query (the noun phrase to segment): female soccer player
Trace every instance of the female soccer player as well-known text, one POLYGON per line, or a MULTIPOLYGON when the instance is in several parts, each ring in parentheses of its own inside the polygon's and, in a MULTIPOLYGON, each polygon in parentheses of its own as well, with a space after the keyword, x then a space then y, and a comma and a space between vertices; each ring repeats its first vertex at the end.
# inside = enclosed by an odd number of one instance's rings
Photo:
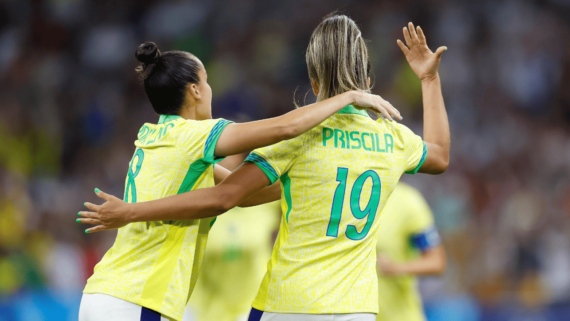
MULTIPOLYGON (((313 129, 298 137, 252 152, 245 163, 217 186, 146 203, 128 204, 113 196, 100 192, 98 196, 108 201, 102 205, 86 204, 93 212, 81 212, 86 223, 99 224, 90 231, 118 228, 132 222, 196 219, 219 215, 239 204, 264 187, 279 180, 281 186, 283 218, 268 270, 253 305, 249 320, 375 320, 378 304, 375 246, 379 215, 402 174, 419 172, 437 174, 446 170, 449 158, 449 127, 437 71, 444 46, 434 53, 428 49, 423 31, 410 23, 403 31, 407 46, 397 41, 412 69, 421 80, 424 105, 424 141, 404 126, 386 119, 373 120, 364 112, 349 106, 335 114, 313 129)), ((338 15, 324 19, 313 33, 307 51, 307 64, 314 91, 318 102, 353 89, 368 91, 370 67, 366 45, 356 24, 346 16, 338 15)))
MULTIPOLYGON (((211 120, 211 91, 204 66, 196 57, 186 52, 172 51, 161 53, 154 43, 146 42, 137 49, 136 56, 141 63, 137 70, 144 81, 144 89, 156 113, 161 116, 157 124, 144 124, 139 132, 134 155, 130 163, 126 180, 124 200, 131 203, 144 202, 211 186, 229 174, 224 168, 211 166, 224 156, 241 153, 296 137, 313 127, 351 103, 364 107, 371 107, 389 117, 399 117, 398 112, 380 97, 363 92, 352 91, 272 119, 240 124, 234 124, 223 119, 211 120)), ((172 220, 131 224, 119 230, 115 243, 95 269, 94 275, 87 281, 80 309, 80 321, 103 320, 151 320, 165 318, 180 320, 189 297, 195 284, 212 219, 198 220, 172 220)), ((254 196, 243 205, 260 203, 254 196)), ((257 196, 263 198, 264 194, 277 189, 271 187, 257 196)))
POLYGON ((382 215, 382 222, 377 230, 378 276, 379 309, 376 321, 389 321, 393 320, 406 321, 421 321, 426 320, 423 311, 421 299, 417 289, 416 277, 422 275, 435 275, 443 273, 446 266, 445 251, 434 223, 433 216, 427 202, 418 190, 404 183, 399 182, 384 208, 382 215))

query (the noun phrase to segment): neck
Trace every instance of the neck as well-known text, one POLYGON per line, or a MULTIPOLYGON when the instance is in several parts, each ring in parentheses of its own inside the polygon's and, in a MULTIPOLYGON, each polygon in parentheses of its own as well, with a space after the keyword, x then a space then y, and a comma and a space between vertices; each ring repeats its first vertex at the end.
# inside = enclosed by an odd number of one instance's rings
POLYGON ((183 106, 180 111, 179 116, 180 116, 185 119, 191 119, 195 120, 197 119, 196 114, 196 108, 189 107, 183 106))

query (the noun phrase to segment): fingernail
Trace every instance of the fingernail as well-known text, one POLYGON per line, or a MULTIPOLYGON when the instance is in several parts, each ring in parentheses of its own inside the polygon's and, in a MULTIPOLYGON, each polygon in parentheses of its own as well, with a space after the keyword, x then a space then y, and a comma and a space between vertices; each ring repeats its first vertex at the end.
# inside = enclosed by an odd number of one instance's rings
POLYGON ((86 206, 86 203, 82 204, 85 206, 86 206))
POLYGON ((78 216, 81 216, 81 214, 82 213, 78 212, 78 216))
POLYGON ((80 221, 80 219, 77 219, 76 222, 79 223, 80 221))
POLYGON ((448 49, 448 47, 445 47, 446 52, 448 49))
POLYGON ((85 233, 88 234, 89 232, 89 230, 85 230, 85 233))
POLYGON ((97 188, 95 188, 95 193, 99 193, 101 191, 97 188))

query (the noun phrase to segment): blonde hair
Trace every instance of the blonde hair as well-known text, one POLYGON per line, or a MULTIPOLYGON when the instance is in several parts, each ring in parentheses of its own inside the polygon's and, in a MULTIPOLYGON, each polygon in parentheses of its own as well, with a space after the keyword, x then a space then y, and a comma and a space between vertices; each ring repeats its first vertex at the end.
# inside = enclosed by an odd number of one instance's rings
POLYGON ((313 31, 306 54, 306 60, 310 79, 318 84, 319 91, 316 101, 321 101, 350 90, 357 90, 365 92, 371 92, 368 80, 370 69, 370 65, 367 47, 359 29, 355 22, 345 15, 332 15, 325 18, 313 31))

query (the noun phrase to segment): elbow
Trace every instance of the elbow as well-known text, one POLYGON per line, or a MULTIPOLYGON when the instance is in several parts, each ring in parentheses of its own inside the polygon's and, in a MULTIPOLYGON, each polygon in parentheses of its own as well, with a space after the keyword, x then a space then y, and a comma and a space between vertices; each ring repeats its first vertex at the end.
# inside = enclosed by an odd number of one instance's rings
POLYGON ((445 258, 438 263, 434 272, 435 275, 442 275, 445 271, 447 266, 445 258))
POLYGON ((444 159, 439 162, 438 163, 435 169, 434 174, 438 175, 443 173, 448 169, 449 163, 449 158, 445 159, 444 159))
POLYGON ((449 163, 449 154, 447 153, 443 155, 438 155, 438 157, 434 159, 433 163, 431 165, 428 173, 434 175, 438 175, 443 173, 448 169, 449 163))
POLYGON ((230 210, 238 205, 238 201, 235 196, 235 193, 227 192, 222 192, 217 194, 216 197, 216 204, 215 209, 216 215, 220 215, 230 210))
POLYGON ((442 252, 438 253, 437 259, 438 257, 437 262, 434 271, 434 275, 441 275, 445 272, 447 265, 447 261, 445 252, 442 248, 442 252))

